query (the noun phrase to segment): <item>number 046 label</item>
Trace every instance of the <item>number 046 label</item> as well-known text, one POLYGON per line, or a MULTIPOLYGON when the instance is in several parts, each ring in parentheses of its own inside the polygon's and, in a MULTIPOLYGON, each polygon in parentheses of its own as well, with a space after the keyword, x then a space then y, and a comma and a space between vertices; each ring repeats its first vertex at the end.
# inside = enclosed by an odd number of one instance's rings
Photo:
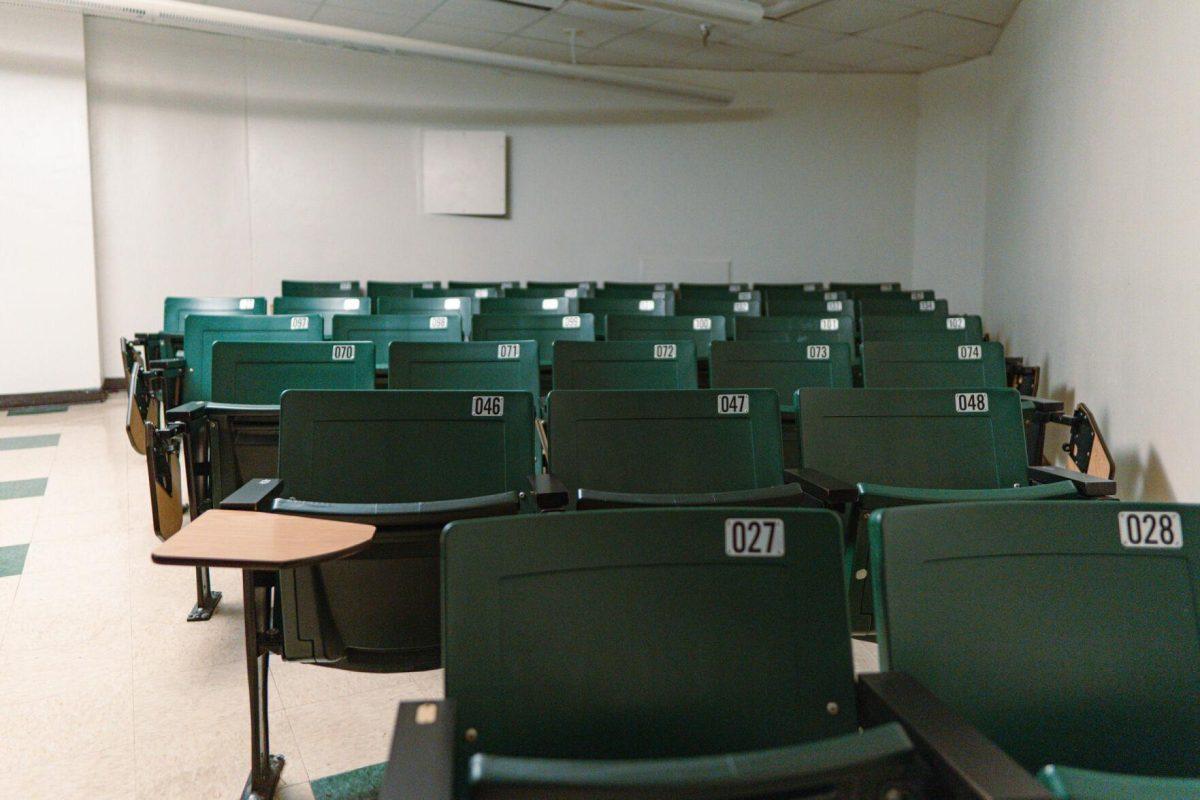
POLYGON ((1120 541, 1124 547, 1137 548, 1163 548, 1180 549, 1183 544, 1183 534, 1181 517, 1177 512, 1148 511, 1138 511, 1118 512, 1118 525, 1120 541))
POLYGON ((736 557, 781 557, 785 554, 784 526, 782 520, 777 518, 726 518, 725 523, 725 555, 736 557))

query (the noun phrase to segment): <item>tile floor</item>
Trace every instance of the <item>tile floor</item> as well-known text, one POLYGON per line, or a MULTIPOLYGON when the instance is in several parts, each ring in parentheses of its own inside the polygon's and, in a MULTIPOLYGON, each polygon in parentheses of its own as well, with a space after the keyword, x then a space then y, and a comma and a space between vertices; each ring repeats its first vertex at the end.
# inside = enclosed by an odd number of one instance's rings
MULTIPOLYGON (((104 403, 74 406, 63 412, 0 417, 0 798, 232 800, 240 795, 248 767, 248 721, 241 625, 240 577, 235 570, 213 570, 214 586, 225 595, 211 622, 189 623, 184 619, 194 600, 193 570, 153 565, 148 555, 157 542, 151 527, 145 460, 130 448, 123 429, 124 402, 116 395, 104 403)), ((378 778, 370 767, 386 759, 397 703, 442 696, 441 672, 388 675, 350 673, 272 659, 272 750, 287 757, 280 800, 362 798, 361 786, 378 778)), ((874 645, 855 642, 856 668, 873 671, 878 663, 874 645)))

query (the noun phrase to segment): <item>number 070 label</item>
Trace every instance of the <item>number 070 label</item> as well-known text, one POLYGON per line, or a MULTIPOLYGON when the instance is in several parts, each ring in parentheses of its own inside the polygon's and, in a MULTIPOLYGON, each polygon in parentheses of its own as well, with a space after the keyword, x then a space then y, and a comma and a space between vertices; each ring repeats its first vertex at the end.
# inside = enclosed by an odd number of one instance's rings
POLYGON ((778 518, 726 518, 725 523, 725 555, 736 557, 781 557, 785 554, 784 527, 782 520, 778 518))

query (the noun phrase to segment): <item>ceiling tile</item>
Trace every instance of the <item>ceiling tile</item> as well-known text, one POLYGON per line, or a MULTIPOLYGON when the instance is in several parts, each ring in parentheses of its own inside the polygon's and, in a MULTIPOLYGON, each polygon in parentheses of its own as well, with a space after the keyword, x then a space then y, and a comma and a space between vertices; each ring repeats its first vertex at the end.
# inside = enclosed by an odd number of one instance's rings
POLYGON ((309 2, 305 0, 215 0, 208 5, 232 9, 289 18, 306 20, 311 19, 319 6, 319 2, 309 2))
POLYGON ((853 33, 895 22, 914 13, 914 8, 880 0, 828 0, 828 1, 787 16, 783 20, 789 24, 796 24, 839 33, 853 33))
POLYGON ((869 63, 869 69, 873 72, 907 72, 918 73, 963 62, 965 60, 962 56, 944 54, 922 49, 906 49, 902 54, 869 63))
MULTIPOLYGON (((695 18, 678 15, 668 15, 645 30, 655 34, 668 34, 684 38, 693 43, 697 47, 702 45, 701 25, 706 24, 695 18)), ((745 26, 727 25, 712 23, 708 25, 710 31, 708 39, 709 43, 728 41, 746 29, 745 26)))
POLYGON ((589 3, 585 0, 570 0, 557 9, 558 13, 605 23, 619 27, 634 30, 649 26, 667 16, 666 12, 629 6, 610 0, 593 0, 589 3))
POLYGON ((758 24, 738 31, 731 41, 733 44, 776 54, 794 54, 809 48, 833 42, 840 38, 840 34, 769 20, 765 20, 758 24))
POLYGON ((422 22, 406 34, 419 39, 458 46, 482 49, 492 49, 498 45, 506 39, 506 35, 486 32, 429 22, 422 22))
POLYGON ((628 65, 662 65, 679 59, 696 48, 696 44, 693 40, 668 34, 654 34, 644 31, 629 34, 611 41, 589 53, 588 58, 593 63, 603 63, 596 59, 608 57, 613 59, 610 63, 628 65))
POLYGON ((772 62, 768 65, 769 69, 777 71, 794 72, 846 72, 852 70, 847 66, 817 59, 802 53, 797 55, 783 57, 772 62))
POLYGON ((1002 26, 1011 16, 1020 0, 944 0, 939 9, 944 13, 1002 26))
POLYGON ((775 54, 761 52, 717 42, 697 49, 685 55, 674 63, 681 67, 689 68, 745 71, 763 67, 777 58, 775 54))
POLYGON ((982 55, 990 51, 1001 31, 999 27, 934 12, 926 11, 887 26, 869 31, 863 35, 875 40, 921 48, 970 57, 982 55))
POLYGON ((855 36, 849 36, 830 44, 806 50, 803 55, 822 61, 857 67, 887 58, 891 58, 904 54, 904 48, 855 36))
POLYGON ((423 17, 439 6, 443 0, 326 0, 326 5, 330 5, 382 14, 387 14, 405 17, 423 17))
POLYGON ((492 0, 447 0, 427 17, 427 21, 498 33, 513 33, 541 19, 547 12, 492 0))
MULTIPOLYGON (((512 36, 493 49, 496 51, 521 56, 570 63, 572 60, 570 47, 566 44, 560 44, 538 39, 529 39, 518 36, 512 36)), ((577 60, 580 53, 588 49, 578 43, 575 50, 577 60)))
POLYGON ((404 35, 420 22, 420 17, 382 14, 330 5, 323 5, 312 19, 317 22, 379 33, 395 35, 404 35))
POLYGON ((594 47, 628 33, 628 29, 611 25, 606 23, 574 16, 569 16, 554 11, 531 25, 520 30, 519 35, 526 38, 533 38, 560 43, 569 42, 569 30, 576 29, 576 43, 589 47, 594 47))

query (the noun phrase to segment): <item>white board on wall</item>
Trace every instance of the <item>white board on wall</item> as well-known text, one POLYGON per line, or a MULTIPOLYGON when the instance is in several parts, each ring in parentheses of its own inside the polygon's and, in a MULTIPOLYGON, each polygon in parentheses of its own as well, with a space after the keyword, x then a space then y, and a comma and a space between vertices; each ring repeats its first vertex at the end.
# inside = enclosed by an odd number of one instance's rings
POLYGON ((502 131, 425 130, 422 135, 423 208, 425 213, 486 216, 507 216, 507 135, 502 131))

